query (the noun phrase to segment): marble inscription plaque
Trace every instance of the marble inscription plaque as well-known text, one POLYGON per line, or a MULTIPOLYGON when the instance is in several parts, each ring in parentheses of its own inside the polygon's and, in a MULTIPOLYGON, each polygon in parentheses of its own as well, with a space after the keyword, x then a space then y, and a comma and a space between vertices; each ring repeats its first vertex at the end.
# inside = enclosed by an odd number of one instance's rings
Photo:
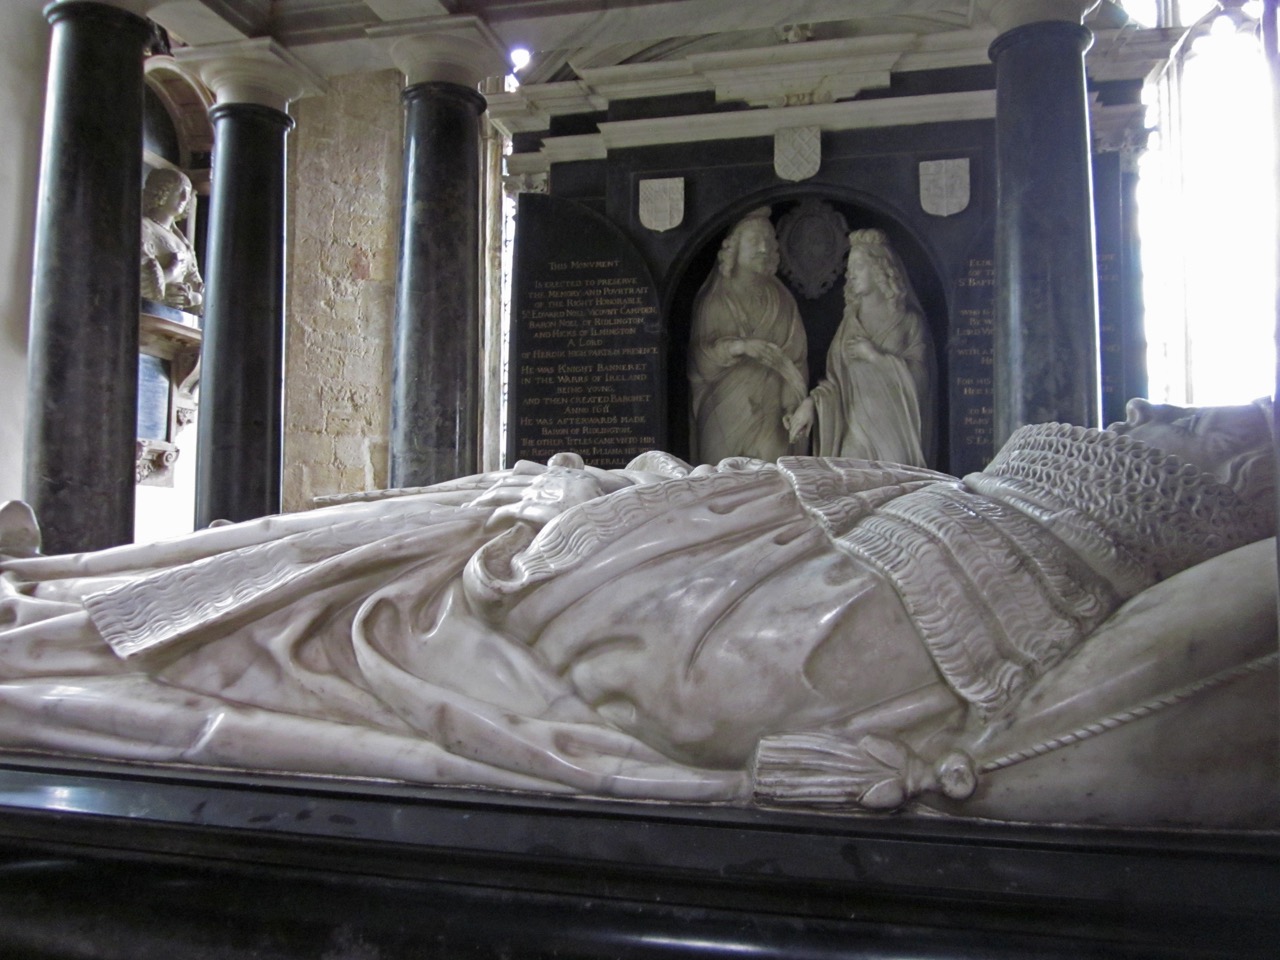
POLYGON ((1119 257, 1115 250, 1103 250, 1100 237, 1097 258, 1097 276, 1099 307, 1099 346, 1101 358, 1102 418, 1103 425, 1125 419, 1124 406, 1129 397, 1125 392, 1124 372, 1125 360, 1123 346, 1122 290, 1121 283, 1119 257))
POLYGON ((955 309, 949 344, 951 431, 951 473, 961 476, 981 469, 994 454, 994 306, 995 274, 994 257, 980 248, 963 262, 956 280, 955 309))
POLYGON ((616 226, 585 206, 562 198, 527 194, 520 196, 513 303, 511 383, 508 437, 508 460, 526 459, 544 462, 556 452, 572 450, 599 467, 623 467, 638 454, 666 445, 662 327, 658 294, 645 261, 616 226))
POLYGON ((170 386, 169 363, 163 359, 147 355, 140 355, 138 369, 138 400, 136 437, 144 439, 169 440, 170 386))

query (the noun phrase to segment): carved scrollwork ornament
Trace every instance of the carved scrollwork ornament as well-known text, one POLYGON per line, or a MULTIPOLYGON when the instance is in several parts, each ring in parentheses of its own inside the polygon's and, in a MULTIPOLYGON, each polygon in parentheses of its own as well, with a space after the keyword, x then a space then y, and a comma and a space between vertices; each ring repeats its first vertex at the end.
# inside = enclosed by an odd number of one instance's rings
POLYGON ((825 201, 810 198, 803 201, 780 219, 777 230, 781 272, 806 299, 816 299, 831 289, 841 275, 850 246, 848 225, 844 217, 825 201))
POLYGON ((978 783, 974 762, 964 751, 952 750, 931 765, 899 738, 871 733, 854 740, 826 733, 798 733, 763 738, 756 752, 754 768, 754 800, 764 805, 794 805, 890 811, 927 792, 935 792, 957 801, 971 797, 978 783))
POLYGON ((549 175, 545 172, 508 174, 503 176, 502 180, 504 192, 507 196, 513 197, 522 193, 549 194, 549 175))
POLYGON ((180 452, 176 446, 164 441, 144 439, 136 440, 135 477, 137 484, 168 485, 172 483, 171 472, 180 452))
POLYGON ((175 433, 185 428, 195 421, 196 414, 196 407, 193 405, 177 404, 175 407, 175 433))

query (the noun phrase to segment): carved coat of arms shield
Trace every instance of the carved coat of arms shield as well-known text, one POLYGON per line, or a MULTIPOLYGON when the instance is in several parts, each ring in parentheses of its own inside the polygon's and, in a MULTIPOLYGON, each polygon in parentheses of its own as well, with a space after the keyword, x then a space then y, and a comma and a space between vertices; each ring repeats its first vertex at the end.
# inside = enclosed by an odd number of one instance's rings
POLYGON ((821 163, 821 129, 818 125, 777 130, 775 135, 774 150, 774 170, 780 178, 791 181, 799 181, 807 179, 818 173, 821 163))
POLYGON ((966 209, 970 201, 970 162, 968 158, 922 161, 919 166, 920 182, 920 200, 922 209, 929 214, 944 217, 954 215, 966 209))
POLYGON ((641 180, 639 184, 639 217, 643 226, 656 232, 662 232, 680 225, 684 216, 684 177, 652 179, 641 180))

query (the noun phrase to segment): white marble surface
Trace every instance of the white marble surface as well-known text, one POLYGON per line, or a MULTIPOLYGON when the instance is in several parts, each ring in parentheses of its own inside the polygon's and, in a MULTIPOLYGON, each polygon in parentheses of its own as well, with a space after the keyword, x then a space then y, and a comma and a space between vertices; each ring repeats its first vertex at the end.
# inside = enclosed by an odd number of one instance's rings
POLYGON ((60 557, 34 555, 34 521, 21 506, 0 510, 0 744, 129 759, 626 797, 880 810, 921 803, 977 815, 1139 824, 1274 825, 1265 787, 1274 787, 1274 686, 1260 682, 1275 651, 1273 571, 1260 561, 1272 546, 1254 544, 1274 527, 1267 475, 1240 468, 1242 460, 1271 464, 1266 417, 1253 407, 1222 414, 1135 406, 1129 433, 1181 434, 1207 465, 1243 482, 1242 495, 1133 439, 1057 425, 1021 431, 987 471, 961 480, 903 465, 798 457, 774 465, 740 459, 694 470, 667 454, 646 455, 624 471, 593 470, 571 455, 427 488, 355 498, 320 510, 221 527, 165 543, 60 557), (1045 744, 1100 723, 1101 733, 1037 752, 1045 744))
POLYGON ((204 285, 193 248, 185 235, 175 227, 175 222, 185 218, 194 199, 192 184, 187 176, 179 171, 170 169, 155 169, 148 174, 142 201, 143 214, 140 259, 140 291, 142 298, 193 314, 203 313, 204 285))
POLYGON ((883 231, 863 228, 850 233, 842 320, 828 351, 825 376, 786 422, 792 442, 814 432, 814 455, 873 459, 925 466, 930 432, 932 348, 927 323, 901 261, 883 231))
POLYGON ((772 461, 786 454, 804 452, 805 446, 792 441, 785 424, 806 395, 808 380, 807 341, 796 300, 776 276, 780 252, 767 207, 761 207, 734 225, 720 247, 716 263, 695 299, 689 347, 688 375, 691 399, 691 447, 698 462, 717 463, 723 458, 743 456, 772 461))

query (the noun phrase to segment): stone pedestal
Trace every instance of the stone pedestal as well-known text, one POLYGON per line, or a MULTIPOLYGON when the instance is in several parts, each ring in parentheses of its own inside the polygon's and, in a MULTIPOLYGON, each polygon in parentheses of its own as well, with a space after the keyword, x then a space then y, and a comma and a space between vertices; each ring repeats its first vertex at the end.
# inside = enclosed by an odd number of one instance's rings
POLYGON ((1078 21, 1046 20, 1017 25, 1000 35, 990 49, 997 76, 996 158, 997 174, 995 373, 995 445, 997 449, 1019 425, 1051 420, 1096 426, 1100 415, 1098 325, 1089 133, 1083 56, 1092 36, 1078 21))
POLYGON ((111 6, 90 2, 62 2, 46 9, 52 32, 35 240, 28 378, 24 497, 34 506, 43 528, 46 553, 99 549, 132 541, 133 531, 141 199, 143 54, 150 27, 144 19, 111 6))
POLYGON ((320 88, 312 76, 272 42, 259 40, 191 51, 184 59, 194 64, 219 101, 210 111, 215 140, 205 273, 206 288, 196 482, 196 527, 203 527, 216 520, 240 521, 280 512, 283 434, 282 415, 283 354, 285 309, 284 269, 286 137, 294 122, 285 112, 290 101, 320 88))
POLYGON ((484 77, 507 71, 496 42, 473 17, 448 18, 430 33, 396 38, 390 53, 406 77, 404 169, 394 337, 389 479, 392 486, 418 486, 477 472, 480 441, 480 208, 480 118, 486 103, 475 87, 484 77))

